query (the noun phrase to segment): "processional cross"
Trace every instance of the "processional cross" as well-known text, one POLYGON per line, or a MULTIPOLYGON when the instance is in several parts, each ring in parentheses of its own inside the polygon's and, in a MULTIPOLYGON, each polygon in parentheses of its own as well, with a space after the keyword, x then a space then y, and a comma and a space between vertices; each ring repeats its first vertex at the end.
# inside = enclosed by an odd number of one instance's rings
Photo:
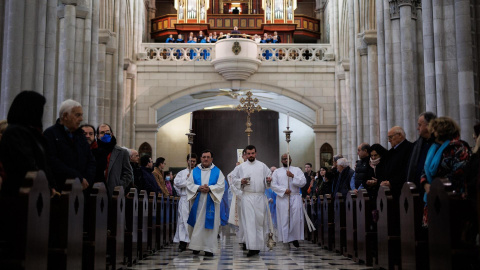
POLYGON ((259 111, 263 108, 259 105, 257 105, 259 101, 257 98, 252 98, 253 93, 252 95, 251 91, 246 92, 247 98, 241 98, 240 101, 241 105, 237 105, 236 109, 239 111, 243 111, 247 113, 247 120, 246 125, 247 127, 245 131, 247 134, 248 145, 250 145, 250 136, 253 131, 251 128, 252 124, 250 120, 250 115, 254 113, 255 111, 259 111))

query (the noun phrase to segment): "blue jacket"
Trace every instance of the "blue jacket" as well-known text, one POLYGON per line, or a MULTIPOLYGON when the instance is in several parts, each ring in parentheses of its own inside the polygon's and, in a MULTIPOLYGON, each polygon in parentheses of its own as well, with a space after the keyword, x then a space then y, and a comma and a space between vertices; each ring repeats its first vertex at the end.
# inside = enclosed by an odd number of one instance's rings
POLYGON ((166 43, 174 43, 175 42, 173 38, 167 38, 166 41, 166 43))
POLYGON ((154 176, 151 171, 151 170, 145 167, 141 167, 142 174, 141 179, 141 185, 140 183, 141 188, 146 190, 148 195, 151 192, 159 193, 163 193, 162 192, 156 181, 154 176))
POLYGON ((174 42, 177 43, 184 43, 184 40, 182 39, 178 39, 174 42))
POLYGON ((48 128, 44 132, 44 136, 47 141, 47 154, 52 171, 55 179, 57 191, 62 191, 66 180, 69 179, 79 178, 81 180, 86 179, 91 187, 93 185, 96 167, 96 163, 82 129, 79 129, 72 133, 73 137, 71 139, 63 126, 59 122, 58 118, 56 124, 48 128))

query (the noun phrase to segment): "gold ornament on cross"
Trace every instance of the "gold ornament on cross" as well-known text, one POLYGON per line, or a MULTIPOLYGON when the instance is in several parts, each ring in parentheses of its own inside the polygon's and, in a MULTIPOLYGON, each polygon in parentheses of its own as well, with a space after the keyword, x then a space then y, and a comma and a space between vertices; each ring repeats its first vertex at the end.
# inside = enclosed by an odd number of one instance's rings
POLYGON ((247 128, 246 127, 245 133, 247 133, 248 144, 250 144, 250 136, 253 131, 251 128, 252 124, 250 120, 250 115, 254 113, 256 111, 261 111, 262 107, 259 105, 257 105, 259 101, 257 98, 252 98, 252 94, 249 90, 246 94, 247 97, 245 98, 242 97, 240 100, 241 105, 237 105, 236 109, 239 111, 243 111, 247 113, 247 120, 246 124, 247 128))

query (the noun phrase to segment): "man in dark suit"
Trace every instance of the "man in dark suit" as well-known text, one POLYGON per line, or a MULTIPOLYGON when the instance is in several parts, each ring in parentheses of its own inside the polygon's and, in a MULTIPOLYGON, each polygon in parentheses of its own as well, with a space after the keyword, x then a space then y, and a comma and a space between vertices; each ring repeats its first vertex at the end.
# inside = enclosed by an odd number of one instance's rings
POLYGON ((80 181, 84 190, 93 184, 95 172, 95 162, 83 130, 80 128, 80 124, 83 120, 83 109, 79 102, 70 99, 63 102, 60 107, 59 114, 59 118, 54 125, 46 129, 44 132, 48 147, 47 152, 48 159, 56 182, 56 191, 61 192, 67 179, 73 179, 78 178, 80 181))
POLYGON ((413 148, 413 143, 407 140, 403 128, 397 126, 393 126, 388 132, 388 140, 392 147, 388 153, 388 159, 386 167, 387 175, 387 180, 380 183, 381 186, 386 186, 390 187, 392 194, 395 199, 399 198, 403 185, 407 180, 407 172, 409 161, 410 156, 413 148))
POLYGON ((232 14, 239 14, 239 13, 240 9, 239 11, 238 7, 236 7, 232 10, 232 14))
POLYGON ((107 188, 109 198, 111 198, 113 191, 116 186, 122 186, 126 190, 133 178, 132 168, 130 164, 130 157, 128 151, 118 146, 115 137, 111 128, 108 124, 100 124, 97 129, 97 138, 98 148, 93 150, 97 163, 97 167, 95 179, 96 182, 104 182, 107 188))
POLYGON ((355 171, 352 169, 350 167, 347 159, 343 158, 339 158, 337 162, 337 169, 339 173, 337 181, 334 183, 332 196, 333 195, 334 198, 338 191, 339 192, 342 193, 343 196, 346 197, 348 191, 351 190, 351 184, 352 178, 354 178, 355 171))

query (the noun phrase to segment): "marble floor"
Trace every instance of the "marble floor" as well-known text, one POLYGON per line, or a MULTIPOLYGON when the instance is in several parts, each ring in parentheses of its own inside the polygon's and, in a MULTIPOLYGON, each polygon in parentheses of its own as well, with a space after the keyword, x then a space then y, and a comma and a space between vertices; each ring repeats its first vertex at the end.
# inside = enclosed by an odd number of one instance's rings
POLYGON ((349 259, 335 253, 322 249, 315 244, 305 241, 300 241, 300 248, 294 248, 292 244, 289 248, 280 243, 271 251, 262 251, 259 255, 251 257, 246 257, 246 251, 243 251, 237 242, 234 235, 229 235, 219 240, 219 252, 212 257, 204 257, 202 252, 198 255, 193 255, 191 251, 177 252, 178 244, 172 244, 141 261, 129 269, 256 269, 340 269, 372 269, 369 267, 356 263, 349 259))

